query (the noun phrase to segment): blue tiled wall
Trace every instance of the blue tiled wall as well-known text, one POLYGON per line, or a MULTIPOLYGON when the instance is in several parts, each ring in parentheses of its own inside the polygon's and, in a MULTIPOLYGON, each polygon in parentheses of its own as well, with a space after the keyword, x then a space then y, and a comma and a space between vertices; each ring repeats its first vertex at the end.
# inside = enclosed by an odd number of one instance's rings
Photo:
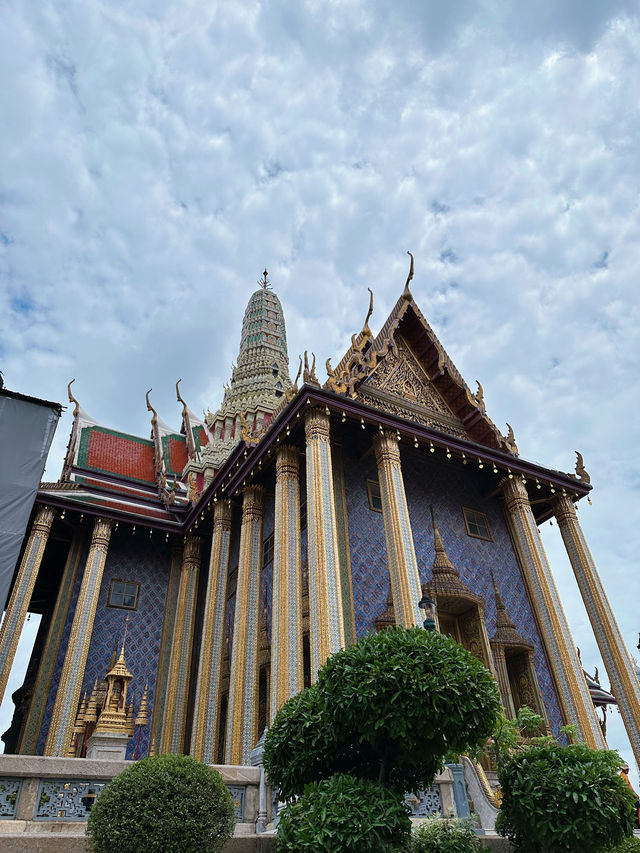
MULTIPOLYGON (((115 638, 119 633, 121 642, 125 619, 129 615, 125 656, 128 668, 134 676, 129 689, 137 710, 147 678, 149 710, 153 709, 155 686, 170 567, 171 545, 164 541, 164 534, 155 533, 150 540, 146 531, 132 535, 128 529, 112 533, 101 587, 83 682, 83 691, 90 691, 96 679, 100 682, 104 677, 113 650, 115 638), (106 606, 111 582, 114 578, 140 582, 139 605, 135 612, 106 606)), ((37 752, 42 755, 51 718, 55 695, 61 672, 82 575, 80 570, 75 586, 50 694, 40 735, 37 752)), ((150 727, 144 727, 140 743, 140 755, 147 754, 150 727)), ((126 757, 132 757, 136 745, 130 743, 126 757)))
MULTIPOLYGON (((431 454, 423 448, 417 450, 401 444, 402 468, 419 571, 423 581, 430 580, 434 551, 430 508, 433 504, 437 523, 448 555, 469 588, 484 598, 488 635, 492 636, 495 629, 495 601, 490 574, 492 569, 507 609, 521 634, 535 645, 535 665, 551 726, 556 731, 562 725, 561 714, 528 599, 498 499, 486 500, 475 468, 447 461, 441 451, 431 454), (462 511, 462 505, 487 514, 494 540, 490 542, 468 536, 462 511)), ((343 447, 356 625, 358 636, 374 629, 374 620, 384 609, 389 587, 386 548, 382 515, 368 508, 366 479, 378 480, 377 469, 373 453, 360 458, 343 447)))

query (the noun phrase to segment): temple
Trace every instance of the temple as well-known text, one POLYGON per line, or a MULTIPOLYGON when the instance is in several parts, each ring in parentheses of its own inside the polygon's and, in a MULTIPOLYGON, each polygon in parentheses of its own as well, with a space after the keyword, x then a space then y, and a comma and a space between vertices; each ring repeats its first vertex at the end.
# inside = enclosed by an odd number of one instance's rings
POLYGON ((23 686, 13 695, 16 706, 11 728, 2 736, 8 753, 80 757, 119 739, 129 759, 156 753, 186 753, 210 763, 243 765, 281 704, 314 679, 327 657, 367 632, 423 624, 419 603, 425 590, 435 602, 437 627, 477 655, 495 676, 508 717, 525 704, 541 714, 553 732, 570 722, 581 740, 594 747, 606 746, 595 704, 618 704, 636 757, 640 762, 640 686, 578 520, 577 507, 592 489, 579 453, 575 474, 559 472, 520 458, 511 426, 504 435, 488 416, 481 384, 470 390, 413 299, 413 257, 407 282, 377 335, 372 332, 373 293, 363 326, 358 323, 345 353, 318 379, 315 355, 304 353, 290 371, 283 309, 265 272, 245 311, 238 357, 218 411, 197 417, 184 401, 178 380, 174 430, 160 419, 147 392, 151 436, 139 438, 96 423, 78 403, 69 384, 73 424, 60 480, 41 483, 0 632, 0 692, 4 690, 27 611, 43 615, 23 686), (609 693, 584 674, 539 533, 539 524, 555 517, 597 639, 611 686, 609 693))

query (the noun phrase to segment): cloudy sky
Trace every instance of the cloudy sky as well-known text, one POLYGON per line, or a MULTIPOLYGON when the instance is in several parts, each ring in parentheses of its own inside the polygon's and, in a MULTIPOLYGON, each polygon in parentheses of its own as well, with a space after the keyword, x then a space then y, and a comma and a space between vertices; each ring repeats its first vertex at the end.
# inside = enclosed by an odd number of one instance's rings
MULTIPOLYGON (((306 348, 336 361, 365 317, 369 285, 375 292, 374 331, 380 327, 405 283, 408 248, 416 255, 415 297, 468 383, 483 382, 488 413, 499 426, 511 422, 523 457, 573 471, 574 449, 581 450, 595 487, 592 507, 581 508, 580 516, 630 650, 639 642, 640 469, 638 463, 639 241, 640 23, 632 0, 543 0, 531 5, 498 0, 299 0, 180 0, 41 0, 37 3, 3 0, 0 6, 0 366, 10 389, 64 403, 69 378, 84 409, 107 426, 146 435, 150 427, 143 394, 149 387, 161 418, 178 426, 175 379, 192 409, 216 408, 237 352, 243 309, 265 264, 285 309, 291 359, 306 348)), ((587 667, 604 669, 555 526, 544 534, 574 634, 587 667)), ((45 477, 57 479, 71 423, 68 411, 58 429, 45 477)), ((612 716, 610 744, 632 759, 618 715, 612 716)))

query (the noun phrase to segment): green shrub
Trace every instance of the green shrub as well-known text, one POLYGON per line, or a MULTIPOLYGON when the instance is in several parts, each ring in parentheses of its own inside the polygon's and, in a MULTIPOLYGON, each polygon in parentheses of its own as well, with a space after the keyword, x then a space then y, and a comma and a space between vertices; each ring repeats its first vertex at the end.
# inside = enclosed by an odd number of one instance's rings
POLYGON ((630 837, 625 839, 613 847, 608 849, 606 853, 640 853, 640 838, 636 837, 630 837))
POLYGON ((583 853, 599 853, 630 835, 633 829, 635 797, 619 775, 621 760, 616 752, 594 750, 581 743, 565 747, 555 744, 542 744, 533 746, 515 755, 500 767, 499 778, 503 795, 501 810, 496 821, 496 830, 511 840, 516 851, 523 853, 555 853, 559 851, 579 851, 583 853))
POLYGON ((134 764, 109 783, 95 803, 90 813, 87 830, 96 853, 203 853, 217 853, 234 831, 234 811, 231 796, 219 773, 206 765, 186 756, 164 755, 145 759, 134 764))
POLYGON ((358 643, 333 655, 320 671, 316 684, 282 706, 266 738, 264 764, 270 780, 286 797, 301 793, 307 784, 340 772, 374 780, 400 791, 429 787, 448 752, 460 753, 479 747, 493 731, 501 704, 495 680, 478 659, 447 636, 417 628, 396 628, 361 638, 358 643))
POLYGON ((276 846, 277 853, 388 853, 403 845, 408 838, 411 826, 406 807, 397 795, 370 781, 346 775, 335 775, 329 779, 308 785, 304 793, 297 801, 289 803, 281 813, 276 846))
POLYGON ((482 847, 477 837, 468 822, 456 819, 436 818, 425 821, 413 833, 406 849, 407 853, 481 853, 482 847))

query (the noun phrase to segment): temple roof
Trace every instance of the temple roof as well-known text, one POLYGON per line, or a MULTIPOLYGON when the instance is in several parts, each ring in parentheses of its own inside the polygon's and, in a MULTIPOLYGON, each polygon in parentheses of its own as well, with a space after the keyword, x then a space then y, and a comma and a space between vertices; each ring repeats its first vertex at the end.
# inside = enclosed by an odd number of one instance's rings
POLYGON ((368 325, 373 308, 372 299, 363 330, 352 338, 352 343, 334 371, 327 361, 329 377, 324 387, 342 395, 360 399, 372 406, 438 429, 443 432, 516 455, 517 449, 511 428, 507 437, 503 436, 486 414, 481 384, 475 394, 469 388, 415 302, 409 288, 409 283, 413 276, 413 260, 405 289, 377 336, 373 336, 368 325))

